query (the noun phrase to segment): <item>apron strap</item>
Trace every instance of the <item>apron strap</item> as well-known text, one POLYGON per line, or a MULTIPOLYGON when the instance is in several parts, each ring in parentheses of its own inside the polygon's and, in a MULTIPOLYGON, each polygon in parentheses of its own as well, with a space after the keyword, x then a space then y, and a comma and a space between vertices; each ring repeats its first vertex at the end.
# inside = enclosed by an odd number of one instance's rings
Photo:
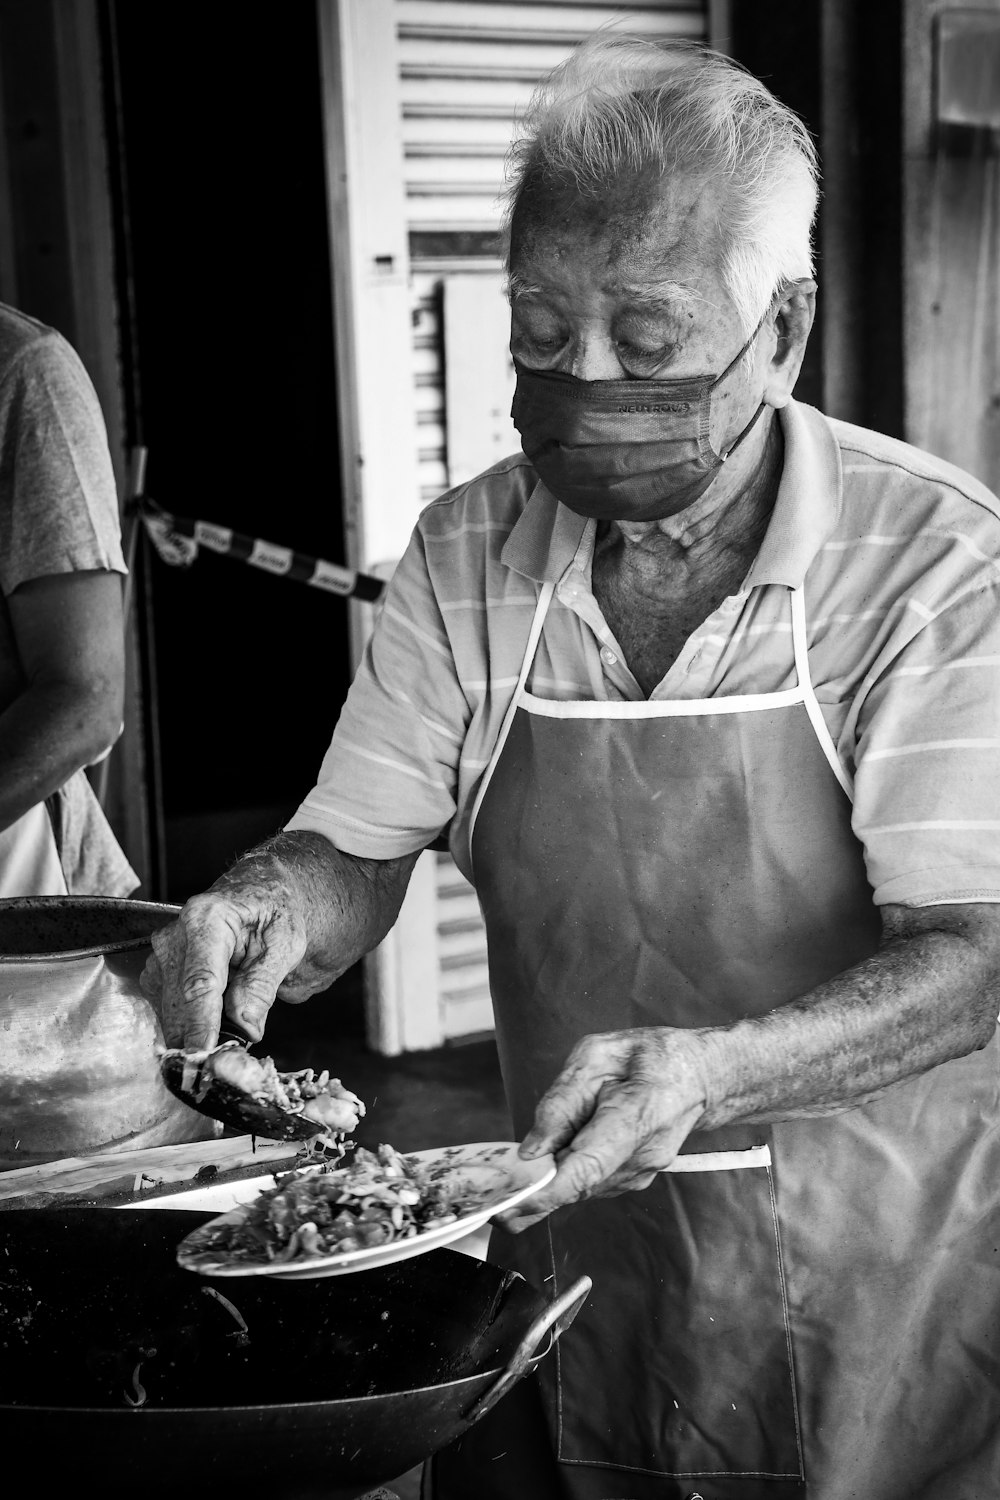
POLYGON ((852 804, 854 799, 853 781, 842 764, 835 744, 827 726, 812 684, 809 667, 804 596, 804 589, 802 585, 791 590, 792 635, 796 670, 799 684, 803 692, 803 701, 818 742, 838 782, 852 804))
MULTIPOLYGON (((804 595, 802 585, 790 591, 793 650, 798 683, 803 693, 803 702, 821 749, 845 795, 853 804, 853 782, 842 763, 824 718, 812 684, 809 666, 804 595)), ((526 643, 518 680, 503 720, 495 747, 476 794, 469 823, 470 862, 472 841, 478 814, 523 695, 550 604, 555 591, 555 582, 549 581, 543 585, 539 595, 526 643)))
POLYGON ((479 811, 520 703, 539 643, 544 623, 555 589, 555 582, 549 581, 542 586, 538 599, 527 639, 518 679, 502 724, 488 765, 484 773, 474 801, 468 831, 470 864, 472 860, 472 841, 479 811))

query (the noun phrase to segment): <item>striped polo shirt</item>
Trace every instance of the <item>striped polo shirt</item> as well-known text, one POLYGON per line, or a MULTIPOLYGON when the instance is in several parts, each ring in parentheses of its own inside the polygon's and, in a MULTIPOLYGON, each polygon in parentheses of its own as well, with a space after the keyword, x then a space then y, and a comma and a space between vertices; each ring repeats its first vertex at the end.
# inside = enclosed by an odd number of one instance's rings
MULTIPOLYGON (((768 530, 743 585, 693 633, 651 698, 675 700, 776 692, 796 686, 788 590, 803 583, 812 683, 843 765, 854 783, 853 830, 862 844, 875 901, 915 905, 1000 899, 1000 501, 969 475, 904 443, 836 421, 794 401, 779 413, 786 447, 783 473, 768 530)), ((459 869, 470 879, 469 824, 472 805, 514 691, 539 590, 547 580, 556 587, 527 686, 540 699, 606 701, 644 699, 591 590, 595 522, 577 517, 551 496, 519 453, 426 507, 394 577, 314 787, 287 826, 321 832, 350 854, 386 860, 419 850, 445 832, 459 869)))

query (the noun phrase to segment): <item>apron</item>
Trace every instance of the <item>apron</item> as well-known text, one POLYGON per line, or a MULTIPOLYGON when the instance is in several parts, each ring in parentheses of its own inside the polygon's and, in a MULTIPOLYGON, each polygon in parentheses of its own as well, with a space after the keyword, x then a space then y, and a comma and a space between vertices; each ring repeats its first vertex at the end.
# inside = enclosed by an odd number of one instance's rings
MULTIPOLYGON (((997 1039, 981 1052, 943 1065, 865 1105, 827 1118, 692 1133, 684 1152, 747 1152, 745 1169, 661 1173, 647 1190, 569 1206, 518 1237, 494 1232, 490 1255, 555 1295, 582 1272, 594 1278, 590 1299, 548 1360, 462 1440, 432 1461, 424 1491, 440 1500, 555 1500, 985 1500, 1000 1493, 1000 1153, 997 1039)), ((710 700, 556 703, 534 697, 525 687, 553 587, 543 587, 519 681, 473 815, 472 858, 487 931, 499 1053, 515 1131, 520 1138, 574 1043, 588 1033, 642 1026, 709 1027, 768 1012, 874 953, 881 927, 850 820, 850 789, 810 683, 803 591, 789 591, 797 687, 785 691, 710 700)))

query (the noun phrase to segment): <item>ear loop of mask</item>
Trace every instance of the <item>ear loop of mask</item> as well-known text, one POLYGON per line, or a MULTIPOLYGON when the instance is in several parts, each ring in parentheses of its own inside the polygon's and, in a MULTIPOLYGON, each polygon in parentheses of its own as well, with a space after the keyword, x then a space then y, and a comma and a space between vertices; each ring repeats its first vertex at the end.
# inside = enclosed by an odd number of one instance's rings
MULTIPOLYGON (((712 383, 708 390, 714 390, 725 380, 754 343, 769 315, 772 304, 769 305, 755 329, 730 363, 712 383)), ((720 462, 724 463, 748 437, 765 409, 766 403, 762 400, 751 419, 726 452, 720 456, 720 462)))

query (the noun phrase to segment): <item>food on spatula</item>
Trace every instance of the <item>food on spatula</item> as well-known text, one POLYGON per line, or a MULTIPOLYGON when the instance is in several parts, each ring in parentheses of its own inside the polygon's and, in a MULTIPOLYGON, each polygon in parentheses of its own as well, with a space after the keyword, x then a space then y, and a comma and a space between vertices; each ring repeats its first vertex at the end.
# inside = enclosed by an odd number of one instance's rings
POLYGON ((199 1260, 268 1263, 310 1259, 406 1239, 452 1222, 475 1209, 494 1184, 477 1189, 460 1169, 451 1172, 403 1155, 388 1145, 380 1145, 376 1153, 358 1147, 346 1165, 286 1174, 250 1204, 238 1221, 208 1226, 199 1242, 199 1260))
POLYGON ((256 1058, 236 1043, 227 1043, 209 1053, 207 1067, 212 1076, 251 1095, 261 1102, 273 1103, 290 1112, 300 1114, 325 1129, 351 1133, 365 1114, 365 1106, 359 1098, 325 1070, 316 1075, 312 1068, 282 1073, 277 1070, 272 1058, 256 1058))
POLYGON ((166 1049, 161 1053, 161 1066, 180 1063, 179 1087, 195 1107, 203 1105, 220 1085, 247 1097, 260 1105, 315 1124, 317 1133, 351 1134, 365 1113, 364 1103, 326 1070, 317 1075, 312 1068, 279 1073, 272 1058, 251 1056, 239 1042, 227 1042, 215 1048, 202 1050, 166 1049))

